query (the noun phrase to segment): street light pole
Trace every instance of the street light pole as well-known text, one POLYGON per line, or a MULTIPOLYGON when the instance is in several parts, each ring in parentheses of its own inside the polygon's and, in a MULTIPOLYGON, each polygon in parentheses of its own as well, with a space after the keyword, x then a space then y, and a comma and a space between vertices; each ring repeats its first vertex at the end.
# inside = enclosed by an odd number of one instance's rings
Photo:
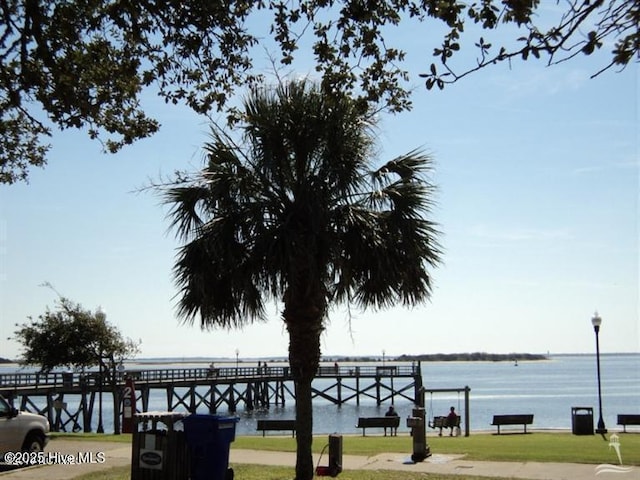
POLYGON ((597 425, 596 433, 601 434, 604 439, 607 432, 603 418, 602 411, 601 379, 600 362, 599 339, 599 331, 602 320, 596 311, 591 321, 594 329, 596 340, 596 349, 597 371, 598 396, 599 408, 599 417, 597 425))
MULTIPOLYGON (((99 393, 98 416, 98 424, 96 432, 100 434, 104 433, 102 409, 102 399, 103 377, 103 359, 102 344, 99 345, 100 350, 99 355, 99 372, 98 376, 99 388, 98 395, 99 393)), ((96 317, 100 320, 104 321, 106 314, 102 307, 98 306, 96 313, 96 317)))

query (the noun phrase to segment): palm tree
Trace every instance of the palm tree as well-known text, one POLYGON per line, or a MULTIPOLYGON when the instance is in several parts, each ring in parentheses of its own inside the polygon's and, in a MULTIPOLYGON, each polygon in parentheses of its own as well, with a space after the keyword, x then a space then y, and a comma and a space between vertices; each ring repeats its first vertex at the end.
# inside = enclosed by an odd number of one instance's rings
POLYGON ((191 323, 198 318, 202 327, 236 328, 264 318, 266 302, 283 302, 282 318, 289 333, 289 362, 295 385, 297 438, 296 480, 313 478, 312 447, 312 382, 320 361, 320 341, 330 304, 354 304, 360 307, 387 307, 400 302, 412 306, 429 298, 431 287, 429 268, 438 265, 440 256, 435 225, 425 218, 432 203, 433 187, 426 178, 431 163, 430 156, 415 150, 372 170, 375 139, 370 112, 346 96, 328 94, 309 81, 292 81, 270 88, 253 89, 244 102, 241 119, 242 141, 238 144, 216 127, 205 149, 207 164, 204 170, 191 179, 179 181, 163 191, 165 200, 171 207, 172 226, 183 243, 174 268, 179 289, 179 315, 191 323))

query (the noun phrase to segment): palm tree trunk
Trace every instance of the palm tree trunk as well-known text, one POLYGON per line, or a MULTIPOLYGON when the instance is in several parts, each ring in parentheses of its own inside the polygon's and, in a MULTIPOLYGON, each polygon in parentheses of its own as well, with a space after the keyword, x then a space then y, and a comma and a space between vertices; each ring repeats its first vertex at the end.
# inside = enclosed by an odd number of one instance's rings
POLYGON ((323 329, 322 322, 324 313, 321 309, 307 305, 303 307, 298 303, 299 309, 286 305, 283 315, 290 336, 289 349, 289 360, 296 391, 296 440, 297 444, 296 473, 295 480, 311 480, 314 475, 312 452, 313 430, 312 397, 311 383, 315 376, 319 365, 320 353, 320 336, 323 329), (293 315, 294 310, 297 314, 293 315))
POLYGON ((313 432, 312 401, 311 379, 295 380, 296 394, 296 441, 297 445, 296 454, 296 480, 309 480, 313 478, 314 472, 312 452, 313 432))

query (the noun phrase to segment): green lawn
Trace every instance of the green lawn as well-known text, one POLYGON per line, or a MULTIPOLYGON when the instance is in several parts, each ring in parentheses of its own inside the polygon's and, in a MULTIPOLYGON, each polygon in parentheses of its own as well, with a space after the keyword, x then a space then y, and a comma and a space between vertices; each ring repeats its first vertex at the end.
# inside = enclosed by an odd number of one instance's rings
MULTIPOLYGON (((432 453, 449 454, 464 454, 466 459, 473 460, 561 462, 598 464, 603 463, 618 463, 616 453, 600 435, 577 436, 567 432, 558 433, 536 432, 528 434, 473 434, 469 437, 427 436, 432 453)), ((385 452, 410 454, 412 450, 411 438, 405 433, 396 437, 347 435, 343 437, 343 453, 350 455, 362 455, 369 456, 385 452)), ((295 451, 295 440, 289 436, 269 435, 265 437, 259 436, 238 436, 230 448, 280 451, 295 451)), ((640 465, 640 434, 636 433, 619 434, 620 448, 624 465, 640 465)), ((51 437, 110 441, 131 443, 131 435, 65 434, 53 434, 51 437)), ((314 452, 319 453, 327 443, 327 436, 317 436, 314 441, 314 452)))
MULTIPOLYGON (((432 452, 442 454, 462 454, 470 460, 558 462, 599 464, 604 463, 618 463, 615 451, 599 436, 575 436, 569 433, 536 433, 525 435, 511 434, 504 435, 478 434, 467 437, 428 437, 432 452)), ((410 454, 412 446, 410 437, 403 435, 396 437, 370 436, 343 436, 343 453, 350 455, 364 455, 369 456, 385 452, 410 454)), ((294 476, 294 466, 280 467, 234 464, 235 478, 246 480, 291 480, 294 476)), ((244 436, 236 438, 231 448, 281 451, 295 451, 295 440, 285 436, 244 436)), ((482 477, 466 475, 446 475, 393 471, 393 480, 505 480, 501 477, 482 477)), ((619 437, 624 465, 640 465, 640 434, 623 434, 619 437)), ((79 480, 130 480, 130 468, 121 467, 79 477, 79 480)), ((345 480, 389 480, 389 471, 348 471, 341 472, 338 478, 345 480)), ((318 436, 314 441, 314 452, 320 452, 326 444, 327 436, 318 436)), ((129 434, 116 437, 108 436, 111 441, 130 442, 129 434)), ((96 435, 89 435, 87 440, 96 440, 96 435)), ((77 434, 64 437, 78 438, 77 434)))
MULTIPOLYGON (((428 440, 432 453, 451 454, 464 454, 466 459, 473 460, 558 462, 599 464, 604 463, 618 463, 616 453, 600 435, 578 436, 568 433, 542 433, 536 432, 528 434, 505 434, 501 435, 477 434, 468 437, 428 436, 428 440)), ((372 455, 385 452, 411 453, 412 447, 411 438, 405 434, 397 437, 371 436, 343 436, 343 453, 355 455, 372 455)), ((279 436, 262 437, 254 436, 241 436, 233 443, 232 448, 284 451, 295 451, 295 440, 289 437, 279 436)), ((625 465, 640 465, 640 434, 619 434, 622 458, 625 465)), ((320 452, 326 443, 326 437, 316 437, 314 444, 314 452, 320 452)))

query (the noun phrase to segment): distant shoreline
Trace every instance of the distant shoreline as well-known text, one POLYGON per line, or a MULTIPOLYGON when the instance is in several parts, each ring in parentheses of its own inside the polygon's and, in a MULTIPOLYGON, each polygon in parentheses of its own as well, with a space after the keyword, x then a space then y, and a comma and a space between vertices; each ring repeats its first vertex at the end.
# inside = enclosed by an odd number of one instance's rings
MULTIPOLYGON (((334 362, 345 363, 375 363, 383 361, 389 362, 446 361, 490 361, 494 362, 505 361, 540 361, 549 360, 549 356, 538 354, 522 353, 496 354, 481 352, 471 353, 437 354, 406 355, 381 357, 377 356, 348 356, 340 355, 323 357, 320 363, 330 363, 334 362)), ((177 364, 186 363, 206 363, 212 361, 222 363, 232 363, 237 360, 230 358, 213 358, 209 359, 205 357, 164 358, 150 358, 130 359, 131 363, 145 364, 150 363, 173 363, 177 364)), ((259 358, 240 358, 238 363, 249 363, 264 360, 273 363, 288 362, 287 357, 261 357, 259 358)))
MULTIPOLYGON (((592 356, 596 353, 572 353, 540 354, 520 353, 498 354, 477 352, 471 353, 404 355, 386 357, 370 355, 356 355, 352 356, 342 355, 327 355, 322 357, 321 363, 378 363, 383 361, 390 362, 409 362, 418 361, 431 362, 478 361, 490 362, 539 361, 548 361, 555 357, 572 356, 592 356)), ((146 358, 129 359, 127 363, 143 364, 184 364, 211 363, 235 363, 237 359, 229 357, 150 357, 146 358)), ((270 363, 281 363, 289 361, 286 357, 278 356, 265 356, 261 357, 247 357, 238 359, 239 363, 256 363, 261 360, 270 363)), ((640 352, 617 352, 613 353, 601 353, 602 356, 640 355, 640 352)))
POLYGON ((471 353, 437 354, 407 355, 403 355, 394 359, 397 361, 490 361, 494 362, 507 361, 537 361, 548 360, 549 356, 540 354, 520 353, 496 354, 481 352, 475 352, 471 353))
MULTIPOLYGON (((322 358, 320 362, 361 363, 374 363, 383 361, 390 362, 413 362, 417 361, 428 362, 473 362, 477 361, 492 362, 539 361, 550 360, 555 357, 576 356, 593 356, 595 353, 557 353, 541 354, 519 353, 500 354, 481 352, 472 352, 474 353, 432 354, 404 355, 387 357, 368 355, 355 356, 337 355, 327 355, 322 358)), ((134 358, 125 360, 126 363, 142 365, 147 364, 184 364, 235 363, 237 359, 229 357, 152 357, 134 358)), ((264 361, 272 363, 280 363, 289 361, 285 356, 265 356, 263 357, 248 357, 238 359, 239 363, 255 363, 259 361, 264 361)), ((640 355, 640 352, 612 352, 600 354, 603 356, 640 355)), ((19 360, 0 358, 0 365, 19 365, 19 360)))

